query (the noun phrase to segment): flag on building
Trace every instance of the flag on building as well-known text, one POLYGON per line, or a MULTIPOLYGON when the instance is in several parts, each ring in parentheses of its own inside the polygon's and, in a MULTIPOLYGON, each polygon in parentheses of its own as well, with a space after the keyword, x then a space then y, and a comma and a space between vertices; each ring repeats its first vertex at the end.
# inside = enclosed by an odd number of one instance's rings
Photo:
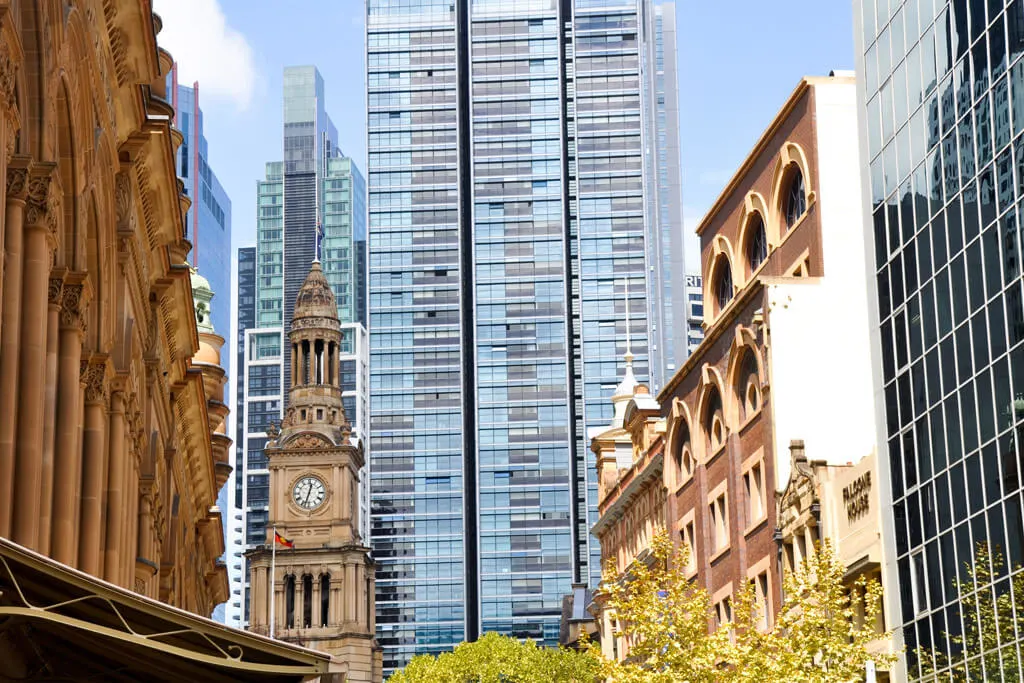
POLYGON ((294 548, 294 543, 280 534, 275 529, 274 533, 275 537, 275 543, 278 543, 287 548, 294 548))

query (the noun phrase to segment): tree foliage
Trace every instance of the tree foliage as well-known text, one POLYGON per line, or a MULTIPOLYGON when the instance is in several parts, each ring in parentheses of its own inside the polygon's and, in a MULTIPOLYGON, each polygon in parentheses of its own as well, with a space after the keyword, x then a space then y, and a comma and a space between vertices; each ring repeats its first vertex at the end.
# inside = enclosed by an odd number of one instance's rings
POLYGON ((874 628, 881 605, 881 587, 877 581, 861 579, 851 588, 844 583, 845 568, 828 543, 822 544, 808 560, 785 578, 781 609, 770 629, 759 630, 761 606, 752 585, 744 585, 733 598, 733 620, 716 627, 708 593, 685 576, 689 549, 676 550, 665 533, 655 538, 647 562, 636 562, 621 576, 609 564, 602 587, 606 609, 612 610, 630 654, 625 662, 602 661, 602 677, 617 683, 665 683, 671 682, 762 683, 781 681, 803 683, 844 683, 861 680, 869 660, 881 668, 890 667, 896 657, 872 653, 871 644, 882 636, 874 628))
POLYGON ((521 642, 513 638, 489 632, 475 642, 459 644, 453 651, 436 656, 422 655, 413 658, 405 669, 390 676, 387 683, 594 683, 600 663, 592 653, 564 649, 542 648, 532 641, 521 642))
POLYGON ((962 682, 984 680, 998 680, 1007 683, 1020 683, 1024 678, 1017 656, 1016 639, 1024 636, 1024 575, 1020 564, 1015 565, 1011 577, 1007 580, 1006 562, 999 547, 992 550, 983 541, 976 546, 973 562, 964 561, 966 580, 951 579, 960 597, 960 611, 963 618, 963 630, 941 635, 949 640, 949 653, 942 647, 921 647, 915 651, 920 664, 922 681, 949 681, 962 682), (1014 602, 1018 607, 1015 615, 1014 602))

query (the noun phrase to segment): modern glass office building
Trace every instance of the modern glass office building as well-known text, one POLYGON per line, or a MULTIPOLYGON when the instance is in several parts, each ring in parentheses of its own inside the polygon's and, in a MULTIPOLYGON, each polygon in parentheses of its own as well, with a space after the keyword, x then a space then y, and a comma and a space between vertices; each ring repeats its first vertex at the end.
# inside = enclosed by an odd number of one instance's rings
POLYGON ((656 18, 651 2, 635 0, 368 0, 367 27, 371 357, 372 535, 377 574, 378 635, 388 672, 417 653, 440 651, 489 630, 556 643, 562 598, 575 582, 597 584, 600 550, 588 531, 597 518, 595 462, 585 438, 588 428, 608 423, 629 324, 637 376, 657 383, 665 367, 652 372, 648 342, 672 326, 654 320, 670 254, 657 222, 662 198, 671 217, 671 174, 659 181, 658 131, 671 125, 667 104, 659 125, 657 83, 668 98, 668 71, 657 77, 656 18))
MULTIPOLYGON (((216 333, 227 336, 231 326, 231 202, 208 162, 208 144, 203 131, 203 114, 200 106, 198 82, 191 87, 176 84, 176 65, 168 76, 175 114, 175 125, 185 137, 178 150, 176 161, 178 176, 183 180, 185 193, 193 200, 185 218, 186 238, 193 244, 188 260, 209 282, 214 294, 211 304, 211 319, 216 333)), ((231 497, 234 488, 230 481, 218 494, 218 505, 223 515, 226 554, 224 559, 230 576, 237 580, 240 576, 241 551, 240 538, 234 531, 236 524, 231 497)), ((216 620, 231 624, 235 623, 230 599, 227 604, 218 606, 212 615, 216 620)), ((232 359, 229 351, 222 356, 222 364, 228 376, 232 376, 232 359)))
POLYGON ((879 319, 880 404, 885 404, 882 425, 883 498, 892 496, 885 532, 892 553, 887 568, 900 590, 889 597, 890 621, 904 640, 911 680, 919 675, 917 648, 932 648, 949 656, 949 665, 969 671, 971 680, 1004 680, 1004 671, 1019 677, 1021 633, 993 614, 994 595, 1008 606, 1024 559, 1020 438, 1024 421, 1024 322, 1020 260, 1020 223, 1024 184, 1024 1, 934 2, 861 0, 855 3, 857 65, 862 111, 862 142, 869 188, 879 319))
MULTIPOLYGON (((237 398, 236 417, 245 424, 238 437, 239 458, 244 462, 242 490, 245 545, 247 549, 265 542, 269 508, 269 473, 265 451, 267 426, 283 416, 290 357, 281 353, 296 296, 314 258, 319 258, 336 298, 343 331, 341 361, 343 400, 347 417, 369 453, 368 432, 369 351, 365 323, 366 185, 358 166, 338 149, 336 129, 326 113, 323 80, 315 66, 286 67, 283 80, 284 98, 283 160, 266 163, 264 179, 257 183, 257 246, 239 250, 239 293, 246 292, 252 303, 248 325, 242 328, 243 312, 239 310, 239 341, 244 372, 237 398), (253 263, 247 279, 243 279, 242 258, 253 263)), ((364 537, 369 538, 369 467, 362 475, 361 519, 364 537)), ((244 569, 242 586, 243 625, 248 622, 248 571, 244 569)))

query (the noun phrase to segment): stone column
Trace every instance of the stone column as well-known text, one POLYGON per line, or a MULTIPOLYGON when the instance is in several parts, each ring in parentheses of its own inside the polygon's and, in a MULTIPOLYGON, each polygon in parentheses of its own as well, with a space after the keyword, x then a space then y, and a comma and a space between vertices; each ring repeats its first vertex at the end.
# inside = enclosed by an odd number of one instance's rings
MULTIPOLYGON (((129 437, 127 444, 127 459, 124 495, 126 503, 126 523, 122 532, 122 537, 124 541, 122 549, 122 567, 123 577, 126 587, 131 585, 139 549, 137 542, 138 535, 140 479, 139 464, 139 439, 129 437)), ((132 395, 132 406, 136 396, 132 395)))
POLYGON ((13 540, 38 551, 41 508, 45 398, 48 289, 59 210, 60 185, 56 175, 56 164, 49 162, 36 162, 29 177, 28 197, 25 210, 22 299, 20 303, 22 314, 18 384, 18 407, 15 452, 15 489, 19 494, 13 513, 13 540))
POLYGON ((106 480, 107 382, 106 373, 107 361, 105 357, 82 362, 82 380, 86 383, 82 457, 82 485, 80 519, 80 539, 78 553, 80 569, 98 577, 102 569, 101 540, 104 521, 103 497, 106 480))
POLYGON ((85 274, 69 274, 65 279, 62 291, 58 353, 58 365, 55 413, 56 417, 51 546, 51 555, 58 561, 71 566, 77 566, 77 542, 79 511, 81 492, 81 374, 80 365, 88 292, 85 274))
POLYGON ((331 597, 329 607, 329 624, 333 627, 340 625, 343 621, 342 617, 343 609, 343 588, 344 584, 341 575, 342 571, 337 567, 332 573, 331 584, 331 597), (336 574, 339 578, 334 578, 336 574))
POLYGON ((12 517, 15 500, 14 475, 14 453, 17 407, 18 352, 20 341, 20 305, 22 286, 22 257, 23 225, 31 163, 29 157, 15 156, 7 167, 5 224, 2 261, 6 261, 0 312, 0 536, 9 538, 12 534, 12 517))
MULTIPOLYGON (((16 147, 17 134, 21 127, 21 118, 16 97, 17 74, 20 68, 23 56, 19 46, 7 42, 0 46, 0 116, 3 120, 0 124, 0 133, 3 141, 0 162, 3 166, 0 177, 7 178, 16 147)), ((4 267, 2 255, 5 242, 5 222, 0 221, 0 295, 2 295, 2 286, 4 267)), ((0 216, 6 215, 8 191, 0 197, 0 216)), ((0 17, 0 24, 4 23, 4 18, 0 17)))
POLYGON ((344 596, 344 623, 350 623, 356 621, 356 601, 358 593, 358 584, 356 578, 356 567, 350 563, 345 566, 345 583, 347 589, 344 596))
MULTIPOLYGON (((156 564, 153 551, 153 529, 152 494, 147 484, 145 490, 140 490, 139 503, 138 531, 137 538, 138 550, 137 554, 138 558, 156 564)), ((148 594, 149 576, 141 577, 137 573, 137 578, 143 578, 144 592, 148 594)))
POLYGON ((58 372, 59 322, 63 292, 65 272, 54 271, 49 279, 46 337, 44 409, 42 456, 42 472, 40 498, 39 539, 39 551, 51 556, 51 533, 54 487, 54 475, 57 379, 58 372))
POLYGON ((125 457, 125 426, 124 391, 120 384, 111 391, 108 433, 108 464, 106 490, 107 507, 104 555, 104 579, 115 584, 121 584, 122 533, 126 512, 124 492, 125 457))
POLYGON ((311 618, 310 620, 311 628, 320 628, 321 611, 320 606, 321 599, 320 578, 320 574, 313 574, 311 584, 312 593, 311 604, 311 618))

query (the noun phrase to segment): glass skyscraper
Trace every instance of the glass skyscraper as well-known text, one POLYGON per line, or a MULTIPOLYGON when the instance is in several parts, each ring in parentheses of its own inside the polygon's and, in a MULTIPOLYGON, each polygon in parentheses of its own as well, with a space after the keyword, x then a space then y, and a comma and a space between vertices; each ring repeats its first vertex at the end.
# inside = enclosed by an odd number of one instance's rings
MULTIPOLYGON (((192 243, 189 261, 208 281, 215 295, 211 303, 211 319, 217 334, 228 336, 231 324, 231 202, 208 162, 208 144, 203 131, 203 115, 199 102, 199 83, 189 87, 176 84, 176 66, 168 76, 175 114, 175 124, 185 137, 177 152, 176 162, 177 172, 192 203, 185 217, 186 238, 192 243)), ((239 535, 234 532, 237 522, 231 497, 234 489, 230 482, 219 491, 217 504, 223 515, 226 554, 224 560, 233 583, 240 579, 241 548, 239 535)), ((237 608, 233 610, 230 599, 227 604, 217 606, 213 614, 215 620, 236 625, 237 608)), ((227 351, 221 361, 228 377, 232 376, 232 357, 227 351)))
POLYGON ((859 0, 855 5, 857 64, 862 112, 862 149, 867 160, 874 253, 872 278, 877 285, 881 424, 880 458, 883 463, 883 499, 892 496, 884 530, 891 552, 887 568, 891 586, 900 585, 889 597, 890 619, 906 646, 910 679, 919 677, 917 649, 922 647, 948 654, 951 667, 969 671, 971 680, 1004 680, 1002 672, 1013 671, 1019 678, 1021 633, 1002 627, 979 641, 969 634, 996 622, 990 608, 979 614, 977 605, 1010 598, 1010 587, 1024 560, 1020 435, 1024 435, 1024 314, 1022 296, 1020 223, 1024 186, 1024 7, 1022 0, 932 2, 859 0))
MULTIPOLYGON (((672 174, 660 178, 659 134, 672 125, 668 103, 659 118, 657 90, 674 99, 674 78, 657 74, 656 19, 651 2, 636 0, 368 0, 369 301, 371 337, 372 536, 377 575, 377 624, 386 672, 403 665, 413 654, 443 650, 490 630, 557 644, 561 600, 575 582, 598 583, 600 550, 588 531, 598 516, 595 462, 586 440, 587 428, 608 424, 629 324, 636 374, 643 382, 658 382, 668 362, 658 344, 658 368, 651 368, 649 341, 672 329, 661 317, 660 297, 672 268, 671 226, 658 227, 659 207, 672 217, 672 174)), ((663 157, 678 177, 678 147, 663 157)), ((674 43, 662 42, 663 59, 675 61, 674 43)), ((685 349, 685 326, 675 349, 685 349)))
MULTIPOLYGON (((264 179, 257 183, 257 245, 239 252, 239 302, 244 291, 253 303, 250 311, 239 310, 239 341, 244 364, 243 387, 238 391, 236 417, 245 423, 237 445, 240 460, 244 458, 243 503, 246 548, 265 543, 269 508, 269 473, 265 454, 266 430, 271 421, 278 423, 283 415, 290 355, 281 353, 297 292, 317 257, 336 297, 342 329, 341 369, 344 407, 355 434, 363 439, 369 457, 368 431, 368 342, 366 332, 366 185, 357 165, 337 148, 337 132, 325 110, 324 81, 314 66, 286 67, 283 80, 284 98, 283 160, 266 163, 264 179), (253 261, 248 280, 243 278, 243 259, 253 261), (243 318, 250 322, 243 328, 243 318)), ((364 536, 369 537, 369 467, 362 474, 361 512, 364 536)), ((248 623, 248 571, 245 567, 242 582, 243 625, 248 623)))

